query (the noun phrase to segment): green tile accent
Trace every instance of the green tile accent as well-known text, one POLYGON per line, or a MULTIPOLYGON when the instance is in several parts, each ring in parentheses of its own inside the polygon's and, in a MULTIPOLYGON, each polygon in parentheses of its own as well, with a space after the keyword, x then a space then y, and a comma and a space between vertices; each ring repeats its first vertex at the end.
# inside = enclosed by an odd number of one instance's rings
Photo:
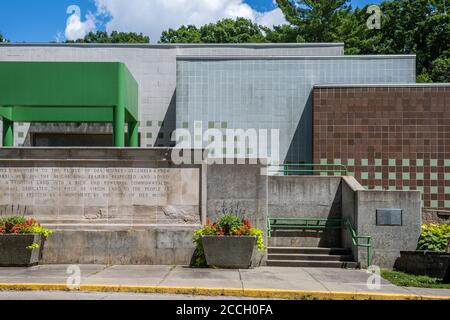
POLYGON ((424 178, 424 174, 421 172, 417 172, 416 175, 416 180, 423 180, 424 178))
POLYGON ((382 186, 375 186, 374 190, 383 190, 382 186))
POLYGON ((376 172, 375 175, 375 179, 380 179, 378 180, 382 179, 382 173, 380 172, 376 172))
POLYGON ((416 165, 419 166, 423 166, 424 160, 422 159, 417 159, 416 161, 416 165))
POLYGON ((434 186, 432 187, 430 187, 430 193, 435 194, 439 193, 438 192, 438 187, 434 186))
POLYGON ((410 173, 405 172, 403 173, 402 174, 402 179, 405 180, 409 180, 410 178, 410 173))
POLYGON ((446 180, 450 180, 450 173, 445 173, 444 178, 446 180))
POLYGON ((327 164, 327 159, 320 159, 320 164, 327 164))
POLYGON ((445 208, 450 208, 450 201, 446 200, 444 204, 445 206, 445 208))
POLYGON ((340 176, 343 175, 339 172, 334 172, 334 176, 340 176))
POLYGON ((450 194, 450 187, 445 187, 445 194, 450 194))
POLYGON ((348 159, 347 161, 347 165, 350 166, 354 166, 355 162, 354 159, 348 159))
POLYGON ((430 162, 430 166, 436 167, 438 162, 437 159, 431 159, 430 162))
POLYGON ((444 162, 444 166, 448 166, 446 167, 450 166, 450 159, 445 159, 444 162))
POLYGON ((327 173, 325 172, 320 172, 320 176, 327 176, 327 173))
POLYGON ((396 180, 396 173, 394 172, 389 172, 389 180, 396 180))
POLYGON ((188 122, 183 122, 182 125, 183 128, 189 128, 189 126, 188 122))
POLYGON ((437 180, 438 178, 438 174, 436 173, 430 173, 430 179, 433 180, 437 180))
POLYGON ((368 159, 361 159, 361 165, 364 166, 368 166, 368 159))
POLYGON ((361 175, 361 179, 368 179, 368 172, 362 172, 361 175))
POLYGON ((423 186, 417 186, 416 189, 417 190, 422 192, 423 194, 424 188, 423 186))
POLYGON ((227 127, 227 122, 221 122, 221 128, 226 129, 227 127))
POLYGON ((208 128, 211 128, 209 129, 214 128, 214 122, 213 121, 209 121, 208 124, 208 128))
POLYGON ((436 200, 431 200, 430 203, 430 207, 433 208, 438 208, 438 201, 436 200))
POLYGON ((402 161, 402 165, 405 166, 409 166, 410 164, 410 160, 408 159, 403 159, 402 161))
POLYGON ((394 191, 396 190, 396 186, 389 186, 389 190, 394 191))
POLYGON ((194 123, 194 127, 197 128, 202 128, 202 121, 195 121, 194 123))
POLYGON ((380 159, 375 159, 375 166, 381 166, 382 164, 382 160, 380 159))
POLYGON ((352 172, 347 172, 347 176, 351 176, 354 177, 354 173, 352 172))
POLYGON ((409 186, 405 186, 401 189, 404 191, 409 191, 410 189, 410 187, 409 186))
POLYGON ((341 159, 334 159, 334 163, 332 164, 339 165, 341 164, 341 159))
POLYGON ((396 159, 389 159, 389 166, 396 166, 396 159))

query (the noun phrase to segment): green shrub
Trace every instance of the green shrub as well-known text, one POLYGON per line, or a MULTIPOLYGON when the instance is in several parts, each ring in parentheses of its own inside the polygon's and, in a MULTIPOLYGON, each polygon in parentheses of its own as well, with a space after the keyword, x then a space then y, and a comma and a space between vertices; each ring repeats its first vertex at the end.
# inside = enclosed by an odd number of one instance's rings
POLYGON ((435 224, 429 224, 427 225, 422 225, 422 230, 421 234, 419 238, 417 249, 420 250, 424 250, 437 252, 441 252, 445 251, 446 247, 447 247, 450 236, 450 224, 443 224, 439 225, 435 224))

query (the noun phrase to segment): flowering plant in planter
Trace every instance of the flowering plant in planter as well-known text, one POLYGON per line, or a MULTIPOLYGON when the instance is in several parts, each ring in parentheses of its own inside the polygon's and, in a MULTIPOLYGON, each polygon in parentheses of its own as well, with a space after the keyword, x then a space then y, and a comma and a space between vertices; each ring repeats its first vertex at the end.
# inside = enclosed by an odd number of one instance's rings
POLYGON ((193 236, 193 240, 196 245, 196 251, 195 251, 192 263, 193 266, 205 266, 207 265, 202 238, 206 236, 214 236, 225 237, 230 236, 239 237, 250 236, 256 238, 256 247, 261 251, 265 250, 265 247, 263 237, 263 231, 260 229, 254 228, 249 220, 245 218, 242 218, 234 214, 225 214, 218 218, 216 222, 212 223, 208 220, 204 227, 195 231, 193 236))
POLYGON ((33 218, 26 218, 23 216, 8 216, 0 218, 0 234, 41 234, 44 238, 48 238, 47 237, 54 232, 49 229, 43 227, 33 218))
POLYGON ((0 266, 30 266, 38 264, 40 258, 42 253, 42 249, 45 239, 54 231, 41 226, 35 219, 17 215, 15 216, 0 217, 0 266))

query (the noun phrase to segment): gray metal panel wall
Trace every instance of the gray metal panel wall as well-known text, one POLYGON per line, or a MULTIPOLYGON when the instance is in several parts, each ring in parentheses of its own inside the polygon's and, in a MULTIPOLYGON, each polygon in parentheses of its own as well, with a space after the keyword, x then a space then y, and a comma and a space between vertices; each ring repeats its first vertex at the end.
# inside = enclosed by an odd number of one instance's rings
POLYGON ((284 161, 312 163, 312 108, 311 93, 314 84, 401 83, 415 83, 415 56, 343 56, 341 57, 270 57, 266 58, 248 57, 178 57, 177 72, 176 123, 178 128, 188 125, 191 131, 195 121, 202 121, 203 129, 213 126, 217 128, 266 129, 280 129, 280 161, 284 161))

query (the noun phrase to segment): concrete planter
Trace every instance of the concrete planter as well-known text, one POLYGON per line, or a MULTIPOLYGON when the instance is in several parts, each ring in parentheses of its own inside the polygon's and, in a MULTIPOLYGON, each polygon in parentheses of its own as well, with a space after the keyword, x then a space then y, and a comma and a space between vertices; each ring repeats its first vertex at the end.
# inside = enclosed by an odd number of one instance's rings
POLYGON ((225 268, 234 268, 245 269, 249 268, 251 264, 256 242, 256 236, 202 236, 202 242, 207 263, 210 266, 225 268))
POLYGON ((449 267, 450 263, 450 254, 446 253, 423 251, 401 251, 400 256, 395 263, 395 269, 411 274, 418 275, 424 275, 432 277, 441 278, 445 276, 446 272, 449 267))
POLYGON ((0 267, 27 267, 37 265, 41 255, 43 244, 43 238, 41 234, 0 234, 0 267), (40 248, 26 249, 33 244, 38 244, 40 248))

